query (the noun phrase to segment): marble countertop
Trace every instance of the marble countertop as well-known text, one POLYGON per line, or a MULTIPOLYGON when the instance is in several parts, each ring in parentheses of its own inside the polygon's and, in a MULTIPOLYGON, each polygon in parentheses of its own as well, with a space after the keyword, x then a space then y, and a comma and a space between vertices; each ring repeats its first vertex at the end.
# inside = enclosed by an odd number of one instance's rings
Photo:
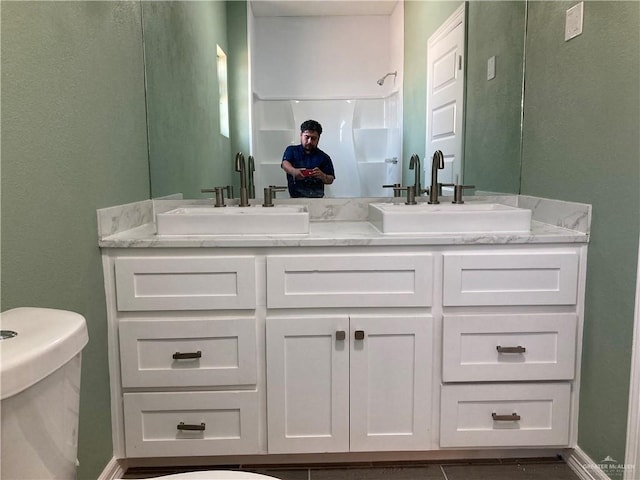
POLYGON ((309 206, 310 220, 309 234, 168 236, 156 235, 155 213, 167 211, 181 206, 207 204, 202 200, 185 200, 179 199, 149 200, 98 210, 99 246, 103 248, 253 247, 306 246, 342 246, 435 245, 534 244, 557 243, 588 243, 591 212, 591 205, 516 195, 474 197, 470 202, 487 203, 492 202, 532 209, 532 230, 526 233, 402 234, 383 234, 367 221, 368 204, 374 202, 393 202, 392 198, 347 199, 279 200, 279 203, 304 203, 309 206))

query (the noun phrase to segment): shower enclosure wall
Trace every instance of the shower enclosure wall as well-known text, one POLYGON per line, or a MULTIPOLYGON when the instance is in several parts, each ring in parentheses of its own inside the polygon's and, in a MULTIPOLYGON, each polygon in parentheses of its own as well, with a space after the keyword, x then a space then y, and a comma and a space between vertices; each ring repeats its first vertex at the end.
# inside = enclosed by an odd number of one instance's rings
POLYGON ((333 184, 325 187, 325 196, 333 197, 392 196, 393 190, 382 185, 400 183, 402 175, 402 49, 402 5, 400 1, 389 15, 325 16, 255 16, 249 11, 252 90, 252 154, 255 159, 255 181, 257 196, 269 185, 286 185, 286 176, 280 166, 285 147, 300 142, 300 124, 307 119, 317 120, 323 127, 319 147, 332 157, 336 179, 333 184), (387 75, 382 85, 378 81, 388 73, 398 71, 397 75, 387 75))
POLYGON ((300 123, 312 117, 323 125, 320 147, 333 158, 336 180, 334 184, 325 187, 326 196, 339 197, 382 196, 391 195, 394 190, 382 186, 401 182, 400 159, 401 139, 397 119, 398 93, 385 98, 338 100, 334 99, 318 100, 255 100, 254 105, 254 148, 256 163, 256 187, 286 184, 284 174, 280 167, 283 151, 287 145, 300 143, 300 123))

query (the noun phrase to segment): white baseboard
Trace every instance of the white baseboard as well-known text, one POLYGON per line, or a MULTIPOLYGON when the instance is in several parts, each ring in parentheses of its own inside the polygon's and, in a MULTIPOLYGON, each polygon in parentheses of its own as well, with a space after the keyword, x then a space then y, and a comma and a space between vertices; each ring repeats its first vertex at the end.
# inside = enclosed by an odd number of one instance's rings
POLYGON ((126 472, 120 465, 116 459, 112 457, 105 467, 100 475, 96 480, 113 480, 121 478, 126 472))
POLYGON ((601 465, 595 462, 583 451, 578 447, 576 447, 566 460, 567 464, 581 480, 611 480, 609 476, 602 470, 601 465))

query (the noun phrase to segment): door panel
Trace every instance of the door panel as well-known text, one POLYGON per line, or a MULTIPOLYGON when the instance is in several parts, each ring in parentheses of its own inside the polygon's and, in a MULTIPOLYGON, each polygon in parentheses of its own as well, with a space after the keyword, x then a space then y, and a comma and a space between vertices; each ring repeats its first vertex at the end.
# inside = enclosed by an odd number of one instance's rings
POLYGON ((426 156, 424 164, 425 172, 425 184, 431 181, 431 157, 436 150, 441 150, 444 156, 445 168, 437 173, 440 183, 452 183, 457 180, 462 184, 462 133, 464 102, 464 67, 465 17, 464 4, 429 38, 427 56, 428 69, 427 78, 427 135, 426 156))
POLYGON ((353 345, 351 353, 351 451, 401 450, 424 449, 428 448, 430 410, 430 401, 432 338, 432 318, 428 316, 410 317, 370 317, 353 315, 351 319, 351 338, 353 345))
POLYGON ((268 318, 266 335, 267 353, 268 448, 270 453, 296 453, 349 451, 349 379, 348 316, 336 317, 268 318), (344 338, 337 332, 345 332, 344 338))

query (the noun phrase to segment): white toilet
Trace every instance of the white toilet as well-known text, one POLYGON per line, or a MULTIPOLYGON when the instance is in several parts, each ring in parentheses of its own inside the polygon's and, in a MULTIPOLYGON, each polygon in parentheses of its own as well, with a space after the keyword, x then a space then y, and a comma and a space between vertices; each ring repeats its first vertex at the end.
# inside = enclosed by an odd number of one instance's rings
POLYGON ((77 313, 59 310, 39 308, 17 308, 0 313, 0 339, 1 445, 0 478, 8 480, 76 479, 79 399, 80 393, 81 352, 88 341, 88 336, 85 318, 77 313))

